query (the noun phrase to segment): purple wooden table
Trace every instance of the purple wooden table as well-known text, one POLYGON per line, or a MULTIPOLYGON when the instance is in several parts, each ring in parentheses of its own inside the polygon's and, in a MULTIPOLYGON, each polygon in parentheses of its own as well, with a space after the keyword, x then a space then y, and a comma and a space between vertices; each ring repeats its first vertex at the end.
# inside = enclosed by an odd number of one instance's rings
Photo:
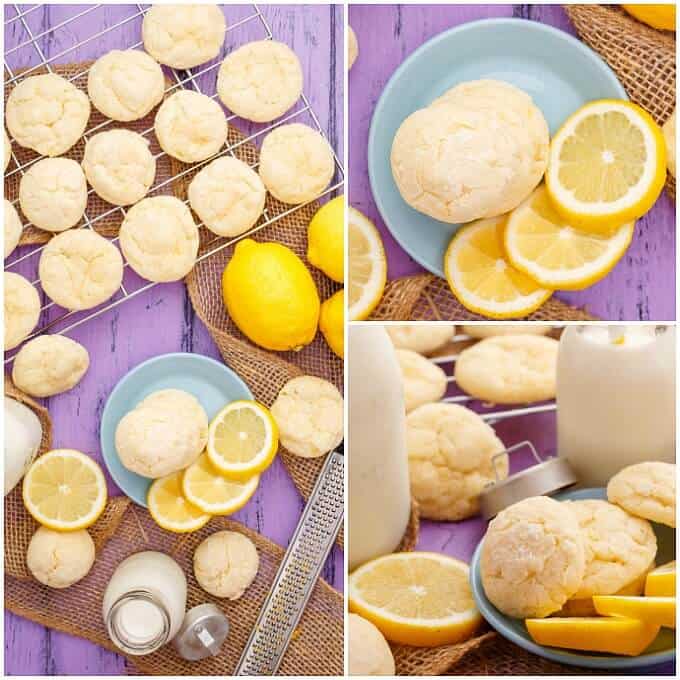
MULTIPOLYGON (((101 463, 99 440, 99 418, 111 389, 131 368, 151 357, 168 352, 187 351, 219 358, 219 354, 205 327, 195 316, 183 283, 160 285, 76 329, 69 335, 84 345, 91 355, 91 368, 80 384, 68 393, 46 400, 54 425, 54 447, 72 447, 92 454, 101 463)), ((301 59, 305 80, 305 92, 337 153, 342 159, 342 127, 343 55, 342 7, 330 5, 306 6, 261 6, 275 37, 291 46, 301 59)), ((50 5, 30 12, 23 18, 47 58, 59 56, 55 63, 91 60, 112 49, 128 47, 140 40, 141 19, 135 18, 109 33, 64 54, 71 46, 137 13, 136 6, 111 5, 89 11, 87 6, 50 5), (88 12, 63 28, 47 31, 82 12, 88 12)), ((50 630, 5 612, 5 673, 12 675, 117 675, 125 672, 124 659, 85 641, 50 630)), ((234 517, 282 546, 287 546, 303 507, 302 500, 280 460, 266 472, 252 501, 234 517)), ((260 22, 250 19, 228 34, 227 45, 237 44, 265 37, 260 22)), ((343 590, 343 553, 335 547, 324 569, 323 577, 337 589, 343 590)), ((11 53, 7 59, 12 70, 38 63, 35 49, 30 45, 11 53)), ((5 26, 5 51, 29 39, 21 19, 5 26)), ((224 10, 230 26, 254 14, 253 6, 229 6, 224 10)), ((34 278, 35 265, 17 271, 34 278)), ((5 22, 17 14, 13 8, 5 7, 5 22)), ((112 483, 110 493, 120 493, 112 483)))
MULTIPOLYGON (((369 182, 366 155, 369 128, 374 108, 387 82, 395 70, 415 49, 434 36, 452 27, 474 20, 495 17, 521 17, 547 24, 575 35, 574 30, 561 6, 513 5, 383 5, 377 6, 355 5, 349 7, 349 22, 357 36, 360 50, 358 59, 349 75, 349 118, 351 129, 349 140, 349 202, 374 220, 381 233, 388 258, 388 275, 390 279, 425 271, 401 249, 383 223, 373 199, 369 182)), ((675 320, 675 211, 671 200, 664 192, 653 209, 638 222, 633 243, 617 267, 602 281, 585 291, 557 294, 558 299, 586 309, 596 316, 610 320, 675 320)))

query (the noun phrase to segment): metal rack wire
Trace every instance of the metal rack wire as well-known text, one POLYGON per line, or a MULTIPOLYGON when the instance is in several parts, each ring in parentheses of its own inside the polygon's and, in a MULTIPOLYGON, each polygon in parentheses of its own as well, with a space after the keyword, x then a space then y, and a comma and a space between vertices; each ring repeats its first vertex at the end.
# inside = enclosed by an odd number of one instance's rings
MULTIPOLYGON (((33 34, 26 18, 43 5, 4 5, 14 9, 14 15, 5 19, 5 28, 18 20, 29 38, 4 52, 5 84, 12 86, 24 78, 40 72, 54 72, 54 67, 78 49, 135 20, 141 21, 151 5, 136 4, 131 15, 47 58, 40 47, 39 41, 48 33, 66 31, 73 22, 106 6, 102 4, 89 6, 41 33, 33 34), (21 71, 11 69, 7 58, 24 48, 34 48, 39 62, 21 71)), ((294 110, 233 144, 227 143, 218 153, 202 162, 194 164, 153 185, 149 191, 149 195, 171 186, 177 181, 221 156, 228 155, 235 156, 235 151, 242 145, 260 140, 268 133, 282 124, 308 119, 314 128, 326 138, 326 134, 304 91, 294 110)), ((57 305, 49 300, 41 309, 41 323, 26 340, 51 330, 60 334, 66 334, 90 320, 98 317, 158 285, 154 282, 144 282, 135 290, 122 284, 119 291, 107 302, 84 312, 64 311, 54 318, 43 322, 46 312, 57 305)), ((310 201, 272 214, 266 209, 256 225, 238 237, 227 239, 215 236, 199 222, 199 229, 211 235, 196 263, 206 259, 305 207, 310 201)), ((185 71, 163 68, 172 75, 173 84, 166 89, 166 95, 180 88, 192 89, 217 100, 217 91, 204 92, 199 82, 201 77, 219 68, 221 61, 216 60, 206 65, 185 71)), ((257 22, 263 32, 262 39, 273 39, 273 32, 257 4, 252 4, 252 13, 227 26, 227 34, 244 25, 257 22)), ((37 273, 37 260, 45 244, 34 246, 5 263, 5 271, 15 269, 22 263, 35 259, 35 268, 37 273)), ((344 168, 334 148, 335 174, 330 186, 316 198, 321 198, 339 191, 344 186, 344 168)), ((94 229, 98 222, 118 212, 123 220, 126 214, 126 207, 112 206, 101 214, 92 217, 85 211, 82 228, 94 229)), ((22 176, 28 168, 43 157, 39 155, 22 165, 12 149, 13 163, 4 178, 10 178, 18 173, 22 176)), ((107 119, 84 132, 84 139, 112 124, 121 125, 116 121, 107 119)), ((142 47, 142 41, 127 45, 119 45, 117 49, 130 49, 142 47)), ((88 68, 68 78, 73 81, 87 74, 88 68)), ((12 362, 18 348, 6 355, 5 364, 12 362)), ((140 133, 147 139, 153 134, 153 126, 140 133)), ((156 161, 167 155, 162 151, 154 156, 156 161)), ((229 123, 238 117, 232 114, 226 116, 229 123)), ((37 278, 30 282, 38 287, 41 281, 37 278)), ((114 243, 119 240, 116 236, 109 239, 114 243)), ((88 198, 95 192, 88 188, 88 198)), ((231 50, 239 45, 230 45, 231 50)))

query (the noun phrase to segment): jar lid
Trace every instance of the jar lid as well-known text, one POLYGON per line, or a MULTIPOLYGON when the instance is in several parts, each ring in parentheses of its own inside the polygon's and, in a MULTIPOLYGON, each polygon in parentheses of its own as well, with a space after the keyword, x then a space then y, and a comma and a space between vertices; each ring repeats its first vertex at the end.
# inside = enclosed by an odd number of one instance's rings
POLYGON ((229 633, 229 621, 216 605, 208 602, 194 607, 186 613, 182 626, 173 640, 173 645, 180 656, 188 660, 198 660, 219 654, 222 646, 229 633))
POLYGON ((562 457, 554 457, 543 460, 539 455, 531 442, 524 441, 497 454, 493 457, 493 465, 496 472, 496 481, 488 485, 480 494, 480 507, 482 516, 488 520, 492 518, 502 510, 526 498, 542 495, 550 495, 575 484, 578 480, 574 471, 566 458, 562 457), (496 464, 499 457, 508 456, 523 447, 529 447, 537 464, 523 470, 504 479, 499 479, 496 464))

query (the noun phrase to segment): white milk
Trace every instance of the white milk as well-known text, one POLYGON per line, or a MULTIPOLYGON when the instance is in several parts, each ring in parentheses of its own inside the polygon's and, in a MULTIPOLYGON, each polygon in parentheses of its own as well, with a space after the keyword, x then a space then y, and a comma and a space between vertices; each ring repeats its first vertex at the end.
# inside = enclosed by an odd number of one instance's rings
POLYGON ((574 467, 582 486, 604 486, 613 475, 628 465, 649 460, 675 462, 675 332, 673 328, 651 325, 637 326, 569 326, 562 333, 558 355, 557 380, 557 418, 558 454, 567 458, 574 467))
POLYGON ((373 558, 395 551, 400 542, 408 524, 410 513, 410 497, 405 430, 405 413, 402 380, 392 344, 384 328, 376 325, 354 325, 349 327, 349 411, 348 434, 349 488, 349 544, 348 557, 350 570, 373 558))

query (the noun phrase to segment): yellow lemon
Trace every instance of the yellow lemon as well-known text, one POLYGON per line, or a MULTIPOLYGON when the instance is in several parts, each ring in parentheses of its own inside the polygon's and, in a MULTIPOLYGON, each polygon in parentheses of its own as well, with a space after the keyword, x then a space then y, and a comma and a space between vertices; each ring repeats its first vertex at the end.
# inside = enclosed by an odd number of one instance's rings
POLYGON ((331 200, 319 209, 310 222, 308 229, 308 243, 307 258, 312 265, 318 268, 333 280, 342 284, 344 280, 344 196, 341 195, 331 200))
POLYGON ((610 596, 593 596, 593 604, 598 614, 606 616, 615 616, 629 618, 670 628, 675 628, 675 600, 674 596, 662 597, 634 596, 623 596, 614 595, 610 596))
POLYGON ((675 31, 676 17, 676 9, 675 4, 625 4, 621 6, 631 15, 640 21, 654 28, 664 30, 675 31))
POLYGON ((155 480, 151 485, 147 494, 147 503, 149 511, 152 517, 161 528, 176 533, 185 533, 195 531, 203 527, 210 520, 210 515, 186 499, 182 490, 182 479, 185 471, 179 471, 155 480))
POLYGON ((344 289, 338 291, 321 305, 320 320, 319 327, 329 346, 335 354, 341 358, 344 358, 344 289))
POLYGON ((286 246, 271 242, 259 243, 248 238, 238 243, 231 259, 224 270, 222 281, 224 301, 229 314, 240 330, 254 343, 266 349, 279 351, 298 350, 312 341, 316 333, 320 309, 320 302, 317 290, 311 275, 300 258, 286 246))
POLYGON ((671 561, 654 569, 647 574, 644 594, 648 596, 675 596, 676 592, 676 566, 675 561, 671 561))

